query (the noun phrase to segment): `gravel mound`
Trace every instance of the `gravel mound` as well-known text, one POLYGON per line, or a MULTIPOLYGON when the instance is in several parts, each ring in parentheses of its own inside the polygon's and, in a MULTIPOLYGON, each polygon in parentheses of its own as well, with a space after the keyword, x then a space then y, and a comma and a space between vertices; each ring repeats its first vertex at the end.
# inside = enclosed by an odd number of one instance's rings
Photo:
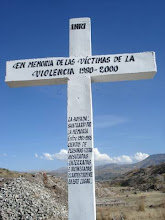
POLYGON ((51 220, 53 219, 58 220, 63 219, 61 220, 67 219, 67 212, 66 207, 58 202, 52 192, 48 189, 40 182, 36 183, 22 177, 14 179, 10 182, 4 184, 0 189, 0 220, 51 220))

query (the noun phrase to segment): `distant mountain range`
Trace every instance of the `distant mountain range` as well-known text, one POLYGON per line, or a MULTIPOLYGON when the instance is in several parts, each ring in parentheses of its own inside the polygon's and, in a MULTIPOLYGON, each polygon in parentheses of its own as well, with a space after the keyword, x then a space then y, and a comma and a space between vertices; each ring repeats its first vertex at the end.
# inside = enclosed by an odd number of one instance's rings
POLYGON ((137 163, 131 164, 122 164, 124 165, 118 164, 109 164, 97 166, 95 169, 95 176, 96 180, 106 180, 110 179, 114 177, 120 176, 120 175, 125 173, 134 169, 142 168, 146 168, 150 166, 153 166, 158 165, 162 163, 165 163, 165 154, 154 154, 156 155, 151 155, 145 159, 137 163))
POLYGON ((150 166, 153 166, 158 165, 165 162, 165 154, 153 154, 155 155, 151 155, 144 160, 139 162, 135 164, 132 164, 134 168, 146 168, 150 166))
MULTIPOLYGON (((134 169, 142 168, 146 168, 150 166, 153 166, 158 165, 162 163, 165 163, 165 154, 154 154, 156 155, 151 155, 144 160, 137 163, 131 164, 126 164, 120 165, 122 164, 118 164, 112 163, 114 164, 109 164, 97 166, 95 168, 95 179, 98 180, 106 180, 111 179, 115 177, 120 176, 125 173, 134 169)), ((59 176, 63 178, 67 178, 67 169, 68 168, 64 167, 57 170, 49 172, 52 176, 53 175, 59 176)))

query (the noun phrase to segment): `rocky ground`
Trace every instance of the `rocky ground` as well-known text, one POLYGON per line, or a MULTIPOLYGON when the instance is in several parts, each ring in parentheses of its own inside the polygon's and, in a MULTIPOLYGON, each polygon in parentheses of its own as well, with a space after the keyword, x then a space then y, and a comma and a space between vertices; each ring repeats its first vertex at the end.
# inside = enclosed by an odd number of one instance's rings
POLYGON ((0 220, 40 220, 40 219, 44 220, 53 219, 60 220, 67 219, 66 187, 64 182, 63 184, 59 179, 49 177, 45 174, 38 174, 33 176, 19 177, 13 179, 13 180, 9 179, 1 178, 1 183, 0 194, 0 220))

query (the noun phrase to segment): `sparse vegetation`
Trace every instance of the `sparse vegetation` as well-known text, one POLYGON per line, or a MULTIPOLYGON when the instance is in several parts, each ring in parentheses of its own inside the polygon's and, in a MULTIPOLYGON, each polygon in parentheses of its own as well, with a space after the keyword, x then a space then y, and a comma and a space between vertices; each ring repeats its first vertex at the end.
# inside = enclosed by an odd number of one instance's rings
POLYGON ((43 182, 46 187, 48 183, 48 178, 47 173, 44 172, 43 175, 43 182))
MULTIPOLYGON (((118 178, 114 180, 96 182, 97 213, 97 220, 165 220, 165 164, 155 166, 151 166, 147 168, 133 170, 123 175, 122 178, 118 178)), ((0 169, 0 186, 4 184, 5 182, 8 183, 14 178, 20 177, 20 176, 24 177, 34 184, 34 183, 43 185, 46 191, 50 191, 52 196, 56 199, 57 203, 65 205, 65 210, 67 210, 67 183, 59 177, 53 176, 49 174, 43 172, 35 174, 13 172, 6 169, 0 169)), ((40 194, 36 192, 33 196, 36 199, 40 200, 40 194)), ((64 218, 60 220, 65 220, 64 218)))
MULTIPOLYGON (((164 194, 161 192, 154 191, 150 192, 144 192, 140 191, 139 190, 137 194, 134 194, 134 190, 127 187, 123 192, 123 187, 112 187, 112 189, 115 194, 111 195, 111 198, 116 198, 116 200, 120 200, 122 199, 125 203, 125 205, 115 204, 104 205, 104 203, 102 207, 97 207, 97 220, 109 219, 112 220, 165 220, 164 218, 165 214, 165 203, 164 194)), ((106 201, 106 196, 104 200, 103 195, 102 199, 102 201, 106 201)))
POLYGON ((97 219, 100 220, 106 219, 117 220, 165 220, 165 197, 164 193, 165 183, 165 164, 155 166, 151 166, 147 168, 133 170, 112 181, 113 180, 97 182, 96 186, 97 204, 98 204, 97 211, 97 219))
POLYGON ((138 207, 138 211, 145 211, 145 203, 144 205, 145 201, 145 197, 143 196, 142 195, 139 199, 138 207))

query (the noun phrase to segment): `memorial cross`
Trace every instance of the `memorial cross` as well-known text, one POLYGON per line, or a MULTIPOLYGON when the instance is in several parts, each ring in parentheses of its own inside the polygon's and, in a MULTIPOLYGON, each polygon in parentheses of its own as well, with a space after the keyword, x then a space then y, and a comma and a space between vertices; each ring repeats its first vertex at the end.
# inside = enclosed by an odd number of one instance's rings
POLYGON ((70 57, 48 58, 8 61, 6 67, 7 68, 5 82, 11 87, 37 86, 42 85, 62 84, 67 83, 68 87, 67 112, 68 146, 68 194, 69 220, 96 220, 95 190, 94 161, 93 140, 93 122, 92 107, 91 86, 91 82, 105 82, 131 80, 148 79, 153 78, 156 73, 156 69, 155 56, 154 52, 134 53, 129 54, 103 55, 91 56, 91 27, 90 18, 76 18, 74 19, 70 19, 69 29, 70 33, 70 41, 69 45, 70 49, 70 57))

